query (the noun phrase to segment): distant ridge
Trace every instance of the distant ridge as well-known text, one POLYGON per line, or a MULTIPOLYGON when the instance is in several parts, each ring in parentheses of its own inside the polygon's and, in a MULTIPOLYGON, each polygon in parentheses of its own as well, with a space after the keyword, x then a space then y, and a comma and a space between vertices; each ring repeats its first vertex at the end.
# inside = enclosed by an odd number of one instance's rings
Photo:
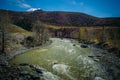
MULTIPOLYGON (((82 27, 87 26, 120 26, 120 17, 112 18, 100 18, 92 16, 87 14, 76 12, 71 12, 55 11, 44 11, 40 9, 41 10, 37 10, 30 12, 22 12, 12 11, 8 10, 8 12, 8 13, 11 18, 11 22, 15 25, 19 26, 27 30, 31 30, 32 24, 37 20, 38 20, 46 24, 54 25, 63 26, 71 26, 75 27, 73 26, 77 27, 84 26, 82 27)), ((0 14, 7 11, 7 10, 0 10, 0 14)))

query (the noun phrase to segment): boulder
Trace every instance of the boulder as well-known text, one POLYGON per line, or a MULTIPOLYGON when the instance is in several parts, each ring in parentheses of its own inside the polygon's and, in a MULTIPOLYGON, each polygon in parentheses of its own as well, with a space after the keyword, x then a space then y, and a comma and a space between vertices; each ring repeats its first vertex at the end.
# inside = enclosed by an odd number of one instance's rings
POLYGON ((102 42, 100 42, 96 44, 96 45, 100 46, 106 43, 102 42))
POLYGON ((74 43, 73 46, 76 46, 74 43))
POLYGON ((111 47, 106 43, 102 44, 101 47, 105 49, 109 49, 111 47))
POLYGON ((100 58, 101 56, 100 55, 96 55, 96 57, 100 58))
POLYGON ((110 48, 106 50, 111 53, 114 52, 119 51, 118 48, 112 47, 114 48, 110 48))
POLYGON ((23 66, 28 66, 30 64, 26 63, 21 63, 18 65, 23 66))
POLYGON ((85 45, 81 45, 82 48, 87 48, 88 46, 84 44, 85 45))
POLYGON ((32 80, 41 80, 41 79, 40 75, 36 74, 32 74, 31 77, 32 80))
POLYGON ((93 58, 94 61, 99 62, 100 60, 101 59, 95 58, 93 58))
POLYGON ((41 69, 35 69, 36 72, 42 74, 43 73, 41 69))
POLYGON ((4 67, 9 65, 7 61, 1 61, 0 64, 0 66, 4 67))
POLYGON ((95 47, 99 48, 103 48, 103 44, 106 44, 103 42, 98 42, 100 43, 96 43, 95 46, 95 47))
POLYGON ((32 64, 28 66, 31 68, 35 68, 36 67, 32 64))
POLYGON ((95 79, 93 80, 106 80, 100 77, 95 77, 95 79))
POLYGON ((95 56, 89 55, 88 57, 92 58, 94 61, 99 62, 101 60, 97 58, 102 57, 100 56, 95 56))
POLYGON ((87 57, 93 58, 95 56, 90 55, 87 57))
POLYGON ((19 73, 21 74, 19 75, 24 76, 29 75, 29 72, 27 71, 23 71, 19 73))

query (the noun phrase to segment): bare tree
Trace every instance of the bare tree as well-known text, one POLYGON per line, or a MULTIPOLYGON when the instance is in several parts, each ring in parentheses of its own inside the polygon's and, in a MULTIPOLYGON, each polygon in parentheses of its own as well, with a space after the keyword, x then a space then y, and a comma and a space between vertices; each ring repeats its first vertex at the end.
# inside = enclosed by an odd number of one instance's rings
POLYGON ((44 43, 49 40, 50 33, 48 29, 46 28, 45 27, 42 37, 43 35, 43 39, 44 43))
POLYGON ((105 34, 106 36, 105 31, 105 26, 102 26, 102 37, 101 42, 105 42, 106 37, 105 34))
POLYGON ((45 32, 44 34, 45 29, 45 25, 41 23, 41 22, 37 20, 33 25, 33 30, 32 28, 34 35, 36 44, 42 44, 43 43, 45 32))

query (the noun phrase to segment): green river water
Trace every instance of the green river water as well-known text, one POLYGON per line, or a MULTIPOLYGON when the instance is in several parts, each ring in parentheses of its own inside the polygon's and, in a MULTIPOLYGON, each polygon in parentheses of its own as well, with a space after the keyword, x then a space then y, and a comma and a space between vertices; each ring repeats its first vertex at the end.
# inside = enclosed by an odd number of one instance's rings
POLYGON ((97 62, 96 62, 87 56, 90 55, 94 55, 92 54, 98 51, 94 49, 87 47, 89 48, 82 48, 80 47, 80 43, 76 42, 77 41, 72 41, 68 39, 51 38, 52 42, 50 45, 44 47, 31 50, 19 55, 18 55, 14 58, 10 60, 10 63, 13 64, 27 63, 36 65, 36 66, 44 68, 47 71, 43 73, 44 80, 107 80, 104 68, 97 62), (74 43, 75 45, 75 46, 73 45, 74 43))

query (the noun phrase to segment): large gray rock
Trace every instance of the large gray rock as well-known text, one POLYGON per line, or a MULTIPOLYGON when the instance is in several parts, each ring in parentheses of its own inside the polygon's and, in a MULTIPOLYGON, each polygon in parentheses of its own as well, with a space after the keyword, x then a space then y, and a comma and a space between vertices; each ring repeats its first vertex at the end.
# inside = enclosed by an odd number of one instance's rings
POLYGON ((81 47, 84 48, 88 48, 88 46, 84 44, 82 44, 81 47))
POLYGON ((95 77, 95 79, 93 80, 106 80, 100 77, 95 77))
POLYGON ((29 72, 27 71, 23 71, 19 74, 23 76, 29 75, 29 72))
POLYGON ((41 78, 42 77, 38 74, 34 74, 36 73, 32 74, 31 75, 31 79, 36 80, 40 80, 41 78))

